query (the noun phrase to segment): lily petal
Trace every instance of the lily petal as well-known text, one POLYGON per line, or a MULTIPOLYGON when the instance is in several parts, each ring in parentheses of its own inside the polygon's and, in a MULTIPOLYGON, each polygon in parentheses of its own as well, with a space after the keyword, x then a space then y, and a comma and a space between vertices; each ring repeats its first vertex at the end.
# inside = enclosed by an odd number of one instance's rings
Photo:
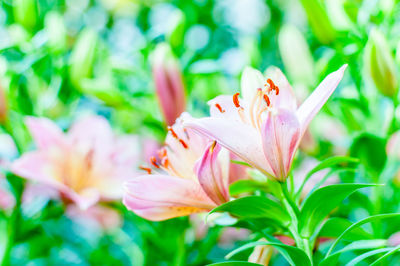
POLYGON ((199 133, 217 141, 220 145, 224 147, 267 175, 271 177, 272 170, 262 151, 262 146, 261 137, 257 130, 249 125, 229 120, 218 118, 202 118, 200 119, 193 119, 184 123, 184 126, 193 129, 199 133))
POLYGON ((241 90, 242 96, 245 102, 251 102, 253 98, 256 93, 258 88, 263 88, 263 87, 265 80, 261 72, 251 67, 248 66, 244 68, 241 79, 241 90))
POLYGON ((297 109, 297 102, 293 90, 286 77, 281 70, 277 67, 269 67, 266 72, 267 77, 271 79, 279 88, 279 95, 276 97, 270 97, 270 98, 274 105, 278 108, 282 108, 286 109, 293 110, 293 111, 297 109))
POLYGON ((237 107, 234 106, 232 95, 220 95, 209 101, 208 104, 210 107, 210 115, 211 117, 222 118, 230 119, 238 121, 242 121, 239 115, 237 107))
MULTIPOLYGON (((219 205, 229 200, 228 181, 229 176, 228 172, 223 170, 218 159, 218 156, 221 150, 221 148, 214 140, 207 148, 204 153, 203 157, 196 163, 195 167, 195 171, 197 175, 199 183, 205 192, 215 203, 219 205)), ((229 157, 230 156, 226 157, 228 164, 229 162, 229 157)))
POLYGON ((72 144, 74 145, 84 152, 88 151, 90 149, 94 149, 96 152, 96 156, 109 154, 114 147, 114 135, 110 126, 106 119, 100 116, 90 116, 82 118, 75 122, 72 126, 68 132, 68 136, 72 144))
POLYGON ((263 140, 263 146, 264 154, 272 168, 274 174, 277 179, 281 181, 285 180, 290 170, 291 163, 300 140, 300 125, 295 113, 285 109, 278 109, 276 114, 272 113, 269 113, 267 118, 264 123, 262 132, 263 140))
POLYGON ((46 149, 53 146, 58 145, 64 145, 65 143, 64 136, 62 131, 55 123, 50 120, 46 118, 26 117, 26 124, 36 144, 39 149, 46 149))
POLYGON ((319 85, 307 99, 302 104, 297 111, 297 116, 301 125, 301 136, 303 135, 309 124, 313 118, 318 112, 322 107, 334 91, 338 85, 342 78, 345 70, 347 68, 347 64, 345 64, 336 71, 328 75, 319 85))
POLYGON ((217 206, 205 193, 201 187, 196 181, 192 180, 174 177, 166 175, 146 175, 136 177, 130 181, 125 183, 124 204, 131 210, 147 219, 154 220, 160 220, 187 215, 189 210, 195 212, 204 211, 208 211, 217 206))

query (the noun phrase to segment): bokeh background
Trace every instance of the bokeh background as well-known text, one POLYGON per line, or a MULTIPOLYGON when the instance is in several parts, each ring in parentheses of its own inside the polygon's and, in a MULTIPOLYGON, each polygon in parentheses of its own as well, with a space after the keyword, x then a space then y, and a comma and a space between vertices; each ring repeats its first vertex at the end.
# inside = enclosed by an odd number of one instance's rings
MULTIPOLYGON (((341 85, 313 123, 303 142, 298 167, 308 158, 319 160, 334 155, 350 155, 360 158, 363 166, 358 173, 340 178, 376 182, 387 163, 386 143, 389 136, 399 128, 398 87, 400 56, 400 3, 394 0, 222 0, 164 1, 142 0, 3 0, 0 4, 0 121, 1 125, 0 154, 3 166, 34 146, 23 122, 24 117, 28 115, 48 117, 66 130, 77 117, 87 113, 98 114, 107 118, 116 132, 138 135, 138 163, 147 163, 147 157, 165 138, 166 128, 158 103, 152 73, 153 52, 158 44, 166 43, 178 61, 186 92, 187 110, 197 117, 208 114, 207 101, 220 94, 232 94, 239 91, 241 73, 246 64, 263 71, 272 65, 280 67, 287 75, 300 101, 306 97, 326 75, 346 63, 350 64, 341 85)), ((82 213, 78 210, 68 209, 60 202, 49 197, 46 188, 38 186, 27 192, 25 180, 0 178, 1 190, 11 193, 0 196, 0 255, 11 237, 14 243, 8 255, 12 265, 202 265, 223 260, 226 253, 250 237, 247 231, 213 226, 209 228, 203 224, 201 217, 182 218, 156 223, 144 220, 127 211, 120 202, 104 204, 97 209, 82 213), (11 231, 8 225, 11 219, 19 226, 11 231), (15 195, 21 194, 25 185, 22 202, 15 195), (21 207, 20 212, 12 212, 16 205, 21 207)), ((372 212, 396 211, 400 193, 396 193, 399 182, 395 180, 390 186, 388 194, 379 196, 379 204, 374 205, 372 212)), ((344 203, 342 214, 354 218, 363 218, 371 210, 362 205, 362 198, 352 202, 358 207, 351 213, 344 203)), ((396 228, 385 228, 387 236, 395 232, 396 228)), ((248 252, 240 258, 247 260, 248 252)))

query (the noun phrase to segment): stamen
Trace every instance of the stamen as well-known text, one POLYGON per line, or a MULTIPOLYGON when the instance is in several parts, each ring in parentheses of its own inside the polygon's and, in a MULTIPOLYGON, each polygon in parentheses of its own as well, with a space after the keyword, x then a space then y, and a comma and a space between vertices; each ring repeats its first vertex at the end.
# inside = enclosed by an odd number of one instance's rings
POLYGON ((264 93, 263 97, 268 107, 269 105, 270 107, 270 101, 269 97, 265 94, 264 93))
POLYGON ((212 153, 217 143, 216 141, 213 141, 212 145, 210 147, 210 153, 212 153))
POLYGON ((164 166, 162 167, 168 168, 169 166, 169 161, 167 157, 164 157, 161 162, 161 164, 164 166))
POLYGON ((268 92, 272 92, 270 91, 275 90, 277 96, 279 93, 279 87, 275 85, 273 81, 271 79, 267 79, 267 83, 268 83, 270 87, 268 91, 268 92))
POLYGON ((179 140, 179 141, 185 149, 188 149, 188 146, 184 140, 180 139, 179 140))
POLYGON ((173 137, 177 139, 178 139, 178 136, 174 130, 170 125, 168 128, 168 131, 170 131, 173 137))
POLYGON ((160 168, 157 162, 157 159, 153 156, 151 156, 150 159, 151 164, 155 167, 158 168, 160 168))
POLYGON ((234 105, 238 108, 240 107, 239 98, 238 98, 240 94, 241 93, 235 93, 233 96, 233 101, 234 105))
POLYGON ((215 105, 218 110, 222 113, 226 112, 224 111, 226 110, 223 110, 221 106, 219 105, 221 104, 216 103, 215 105))
POLYGON ((143 166, 139 166, 140 169, 145 171, 149 174, 153 173, 152 172, 152 169, 148 167, 143 166))
POLYGON ((163 157, 167 156, 167 150, 165 148, 161 148, 161 149, 157 151, 157 153, 160 158, 165 158, 163 157))

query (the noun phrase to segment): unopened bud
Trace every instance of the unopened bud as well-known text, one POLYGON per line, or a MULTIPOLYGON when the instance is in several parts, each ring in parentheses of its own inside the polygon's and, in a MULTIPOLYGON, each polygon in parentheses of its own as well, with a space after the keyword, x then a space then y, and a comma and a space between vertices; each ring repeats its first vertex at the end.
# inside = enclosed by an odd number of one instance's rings
POLYGON ((73 85, 77 88, 81 89, 81 84, 82 80, 91 76, 92 69, 95 55, 95 51, 97 43, 97 36, 95 32, 89 29, 85 29, 80 33, 76 42, 73 48, 70 58, 70 65, 69 72, 71 81, 73 85))
POLYGON ((12 4, 13 6, 13 12, 15 21, 22 25, 26 28, 28 29, 32 29, 36 24, 37 20, 37 13, 36 0, 13 0, 12 4))
POLYGON ((336 32, 331 23, 324 7, 321 2, 322 1, 316 0, 301 0, 301 4, 302 4, 307 16, 310 26, 316 37, 321 43, 326 44, 332 42, 336 37, 336 32))
POLYGON ((380 92, 386 96, 390 97, 394 97, 397 93, 398 85, 398 80, 396 76, 396 71, 395 62, 392 53, 386 40, 383 34, 377 30, 373 29, 370 34, 368 42, 365 48, 364 61, 365 66, 375 85, 380 92))
POLYGON ((172 125, 179 116, 185 109, 186 104, 184 86, 181 71, 179 67, 177 59, 173 55, 170 48, 167 44, 163 43, 158 45, 152 55, 152 69, 157 95, 164 118, 167 125, 172 125))
POLYGON ((285 68, 293 80, 309 86, 314 84, 315 80, 314 79, 314 62, 308 45, 305 39, 300 31, 295 27, 291 25, 286 25, 281 28, 279 35, 279 48, 280 52, 285 68))
POLYGON ((265 265, 265 266, 269 265, 269 262, 271 258, 273 252, 273 248, 271 246, 265 245, 259 245, 261 246, 256 246, 253 251, 249 257, 248 261, 252 263, 256 263, 261 265, 265 265))
POLYGON ((47 35, 48 39, 48 44, 51 50, 56 51, 61 51, 65 49, 66 45, 66 30, 63 19, 61 15, 54 11, 50 11, 52 12, 47 13, 45 19, 45 31, 47 35))

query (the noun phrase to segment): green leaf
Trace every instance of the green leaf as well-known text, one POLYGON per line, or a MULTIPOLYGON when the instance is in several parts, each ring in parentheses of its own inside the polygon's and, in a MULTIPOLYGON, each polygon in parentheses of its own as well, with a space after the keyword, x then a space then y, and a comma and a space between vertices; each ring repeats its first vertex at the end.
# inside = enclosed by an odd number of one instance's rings
MULTIPOLYGON (((324 224, 319 233, 319 237, 337 238, 339 236, 350 226, 354 223, 344 218, 337 217, 333 217, 333 218, 328 219, 324 224)), ((366 232, 363 228, 359 227, 348 233, 345 239, 348 240, 354 241, 355 240, 368 239, 372 239, 373 237, 370 233, 366 232)))
POLYGON ((367 223, 383 219, 386 219, 394 217, 399 217, 400 215, 400 213, 392 213, 388 214, 380 214, 368 217, 361 220, 353 224, 346 229, 334 242, 331 246, 327 253, 325 257, 326 258, 328 257, 339 242, 340 240, 344 238, 344 236, 353 230, 367 223))
POLYGON ((348 245, 342 249, 325 258, 324 260, 320 262, 319 266, 321 266, 336 265, 340 255, 343 253, 350 251, 359 250, 372 249, 376 249, 386 247, 387 243, 387 240, 383 239, 374 239, 372 240, 364 240, 356 241, 348 245))
POLYGON ((224 262, 209 264, 206 266, 251 266, 262 265, 260 264, 253 263, 242 261, 230 261, 228 262, 224 262))
POLYGON ((247 249, 262 245, 268 245, 272 246, 278 250, 281 254, 291 265, 302 266, 309 266, 312 264, 311 263, 305 252, 300 249, 299 248, 283 244, 284 243, 275 242, 259 241, 255 241, 257 242, 252 242, 244 245, 226 255, 226 258, 230 258, 234 255, 247 249))
POLYGON ((233 183, 229 186, 229 192, 231 196, 234 196, 243 193, 248 192, 252 192, 258 190, 262 190, 266 192, 270 191, 269 190, 268 187, 268 183, 264 182, 260 182, 255 180, 245 179, 247 180, 239 180, 233 183))
POLYGON ((297 192, 297 197, 299 197, 303 188, 306 183, 311 177, 314 174, 322 170, 343 164, 348 163, 358 163, 360 159, 344 156, 338 156, 334 157, 331 157, 322 161, 310 171, 309 171, 304 179, 302 184, 297 192))
POLYGON ((386 162, 387 157, 386 152, 386 142, 384 139, 368 133, 363 133, 356 138, 352 144, 350 148, 350 155, 354 157, 360 158, 360 162, 368 169, 373 171, 376 173, 380 173, 384 167, 386 162))
POLYGON ((400 249, 400 245, 398 245, 391 250, 386 253, 378 259, 371 264, 370 266, 377 265, 382 262, 387 258, 393 254, 399 251, 400 249))
POLYGON ((251 219, 256 218, 267 218, 278 221, 284 225, 290 223, 290 217, 284 209, 280 204, 266 197, 256 196, 248 196, 231 201, 221 205, 213 209, 210 213, 219 212, 228 212, 234 216, 241 218, 251 219))
POLYGON ((363 260, 367 258, 375 255, 378 254, 389 251, 392 251, 392 248, 381 248, 383 249, 378 249, 367 252, 359 256, 358 256, 349 262, 346 266, 354 266, 356 265, 363 260))
POLYGON ((328 214, 336 207, 347 197, 358 189, 377 185, 373 184, 337 184, 323 187, 316 190, 306 199, 301 209, 300 217, 299 221, 300 231, 301 235, 305 237, 311 237, 317 228, 323 221, 328 214))

